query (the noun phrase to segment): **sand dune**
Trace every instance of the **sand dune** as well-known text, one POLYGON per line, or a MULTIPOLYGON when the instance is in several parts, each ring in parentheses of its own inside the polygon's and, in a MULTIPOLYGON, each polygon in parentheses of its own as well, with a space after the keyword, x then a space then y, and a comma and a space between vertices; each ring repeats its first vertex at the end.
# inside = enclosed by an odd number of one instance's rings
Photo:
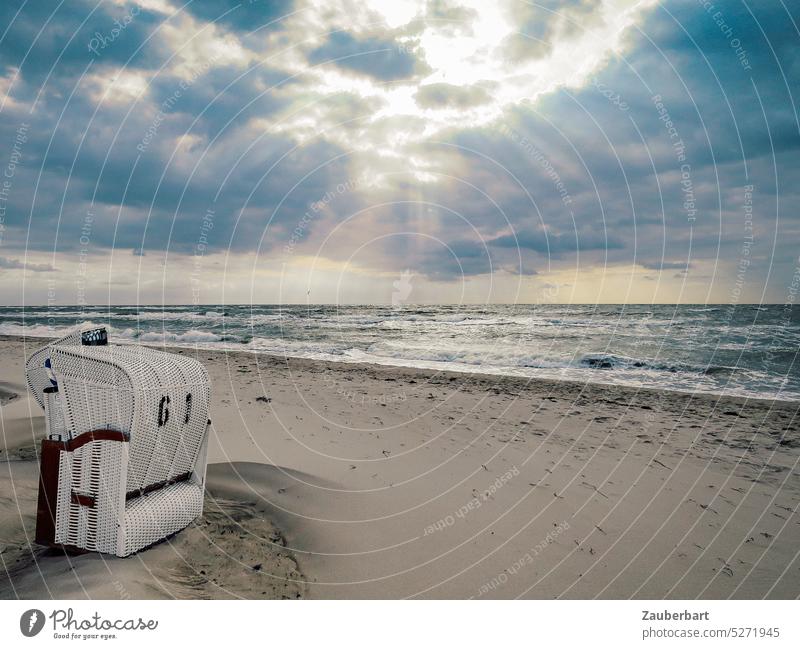
MULTIPOLYGON (((797 597, 800 593, 800 517, 798 404, 720 398, 620 388, 300 360, 186 349, 174 351, 194 354, 210 368, 214 397, 206 514, 197 525, 128 560, 88 555, 75 558, 27 548, 35 505, 36 467, 29 454, 42 423, 30 420, 24 394, 1 406, 7 458, 0 473, 0 557, 9 574, 0 578, 0 596, 109 597, 253 597, 656 598, 797 597)), ((19 382, 23 349, 18 339, 0 339, 0 381, 19 382)))
POLYGON ((0 598, 132 599, 155 598, 201 599, 238 598, 299 598, 305 591, 305 580, 292 554, 285 549, 286 541, 263 510, 250 501, 231 501, 209 492, 202 517, 187 529, 152 548, 125 559, 96 554, 68 555, 61 551, 45 549, 32 544, 38 470, 35 461, 12 461, 4 465, 0 472, 0 488, 3 494, 13 493, 13 497, 3 496, 0 502, 0 524, 3 530, 0 543, 0 557, 5 574, 0 581, 0 598))

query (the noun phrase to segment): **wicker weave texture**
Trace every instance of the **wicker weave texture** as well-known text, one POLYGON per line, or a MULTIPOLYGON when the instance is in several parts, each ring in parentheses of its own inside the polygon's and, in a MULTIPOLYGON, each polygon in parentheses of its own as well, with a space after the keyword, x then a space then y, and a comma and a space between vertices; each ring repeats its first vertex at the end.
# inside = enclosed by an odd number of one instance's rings
POLYGON ((199 484, 192 482, 180 482, 129 501, 125 509, 123 532, 116 553, 120 556, 126 556, 151 545, 182 529, 202 514, 203 498, 203 489, 199 484))
POLYGON ((124 478, 127 461, 127 443, 107 439, 87 443, 74 451, 63 451, 60 456, 58 501, 56 515, 56 543, 102 552, 116 553, 119 527, 125 505, 124 478))
POLYGON ((210 397, 208 374, 202 364, 192 359, 143 347, 124 345, 111 345, 103 347, 52 347, 51 364, 66 408, 65 417, 67 427, 74 436, 86 431, 107 428, 129 434, 131 444, 131 458, 126 487, 128 491, 145 488, 149 484, 171 479, 192 469, 206 429, 210 397))
POLYGON ((55 540, 60 544, 126 556, 177 532, 202 513, 208 433, 210 393, 209 377, 202 364, 190 358, 141 346, 86 343, 81 329, 33 353, 26 364, 28 387, 45 410, 49 438, 66 443, 59 456, 55 540), (70 443, 84 433, 117 430, 120 439, 82 439, 77 444, 70 443))
POLYGON ((29 390, 42 408, 44 408, 44 390, 52 385, 50 373, 46 366, 46 362, 50 357, 52 346, 78 346, 82 345, 81 336, 83 328, 79 328, 65 336, 35 351, 26 361, 26 381, 29 390))

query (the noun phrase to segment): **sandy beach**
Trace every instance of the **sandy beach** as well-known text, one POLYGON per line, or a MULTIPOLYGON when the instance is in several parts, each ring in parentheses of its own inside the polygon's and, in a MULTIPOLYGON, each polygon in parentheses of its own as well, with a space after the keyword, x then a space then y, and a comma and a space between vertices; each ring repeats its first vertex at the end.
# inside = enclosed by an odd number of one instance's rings
POLYGON ((32 545, 38 470, 35 450, 44 428, 42 413, 24 388, 24 359, 44 340, 0 337, 0 598, 797 598, 800 594, 800 482, 797 471, 800 455, 799 404, 482 375, 281 358, 244 352, 172 349, 204 362, 212 378, 212 431, 205 514, 196 524, 154 547, 124 560, 97 554, 73 556, 32 545))

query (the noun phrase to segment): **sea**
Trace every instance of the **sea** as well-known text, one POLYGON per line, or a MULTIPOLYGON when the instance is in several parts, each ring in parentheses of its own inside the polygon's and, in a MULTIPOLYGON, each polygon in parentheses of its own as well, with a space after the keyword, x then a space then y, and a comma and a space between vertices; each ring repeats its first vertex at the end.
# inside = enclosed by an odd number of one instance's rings
POLYGON ((107 327, 112 341, 215 349, 244 350, 255 353, 344 362, 370 363, 463 372, 563 380, 783 400, 800 400, 800 305, 409 305, 397 306, 275 305, 147 305, 143 306, 66 306, 0 307, 0 334, 53 338, 86 321, 107 327))

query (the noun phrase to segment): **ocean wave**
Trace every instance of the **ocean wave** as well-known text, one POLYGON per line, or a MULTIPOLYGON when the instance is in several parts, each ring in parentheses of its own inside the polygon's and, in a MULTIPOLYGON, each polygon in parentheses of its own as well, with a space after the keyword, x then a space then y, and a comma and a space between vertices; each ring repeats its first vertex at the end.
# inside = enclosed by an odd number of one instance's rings
POLYGON ((657 372, 695 374, 710 376, 724 375, 730 377, 736 374, 745 374, 751 371, 746 368, 721 365, 699 365, 682 362, 671 362, 662 360, 633 358, 611 353, 590 353, 580 357, 579 364, 588 368, 603 370, 625 370, 638 369, 657 372))
POLYGON ((160 332, 145 332, 138 335, 137 340, 144 343, 211 343, 223 341, 223 337, 215 333, 199 330, 190 330, 184 333, 160 332))
POLYGON ((89 319, 105 320, 110 319, 128 319, 161 320, 201 319, 207 317, 221 317, 223 313, 208 311, 203 313, 182 311, 124 310, 117 309, 111 310, 48 310, 44 312, 40 309, 36 310, 0 312, 0 317, 6 318, 33 319, 44 317, 48 319, 73 319, 79 322, 89 319))
MULTIPOLYGON (((199 342, 206 343, 223 341, 223 336, 212 332, 197 330, 191 330, 181 333, 162 331, 148 331, 140 332, 132 328, 118 328, 107 324, 90 321, 84 321, 81 325, 89 327, 94 326, 102 326, 106 328, 112 340, 118 340, 126 342, 135 341, 145 343, 186 343, 199 342)), ((76 327, 72 326, 26 325, 11 323, 0 323, 0 335, 20 336, 38 338, 57 338, 67 334, 76 327)))
POLYGON ((800 308, 787 313, 783 306, 763 310, 754 324, 754 312, 748 309, 732 315, 723 307, 595 307, 539 307, 507 306, 402 308, 380 307, 205 305, 126 307, 6 307, 0 311, 0 334, 44 338, 58 338, 84 319, 108 328, 112 341, 222 349, 239 349, 273 355, 507 375, 552 378, 668 389, 768 397, 800 394, 797 351, 800 340, 800 308))
POLYGON ((73 327, 58 327, 54 326, 37 324, 33 325, 24 325, 14 322, 4 322, 0 324, 0 335, 19 336, 25 336, 37 338, 55 338, 63 335, 73 327))

